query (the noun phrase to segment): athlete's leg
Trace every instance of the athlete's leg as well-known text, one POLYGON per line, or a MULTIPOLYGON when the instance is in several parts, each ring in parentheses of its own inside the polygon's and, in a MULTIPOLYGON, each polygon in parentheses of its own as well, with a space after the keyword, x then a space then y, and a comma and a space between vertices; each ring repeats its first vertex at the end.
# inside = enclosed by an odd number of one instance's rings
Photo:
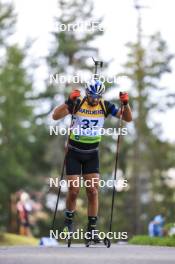
POLYGON ((99 174, 97 173, 93 173, 89 174, 85 174, 83 175, 85 183, 87 187, 86 186, 86 191, 88 199, 88 216, 97 216, 98 212, 98 192, 99 174))
POLYGON ((98 208, 98 192, 99 174, 97 173, 90 173, 92 174, 88 174, 84 175, 84 179, 85 181, 89 186, 86 187, 86 189, 88 200, 88 220, 87 231, 88 236, 86 237, 87 239, 95 241, 97 243, 101 242, 100 241, 98 234, 97 222, 98 208))
POLYGON ((95 153, 91 153, 82 166, 82 170, 86 186, 86 190, 88 199, 88 224, 87 229, 89 236, 88 234, 88 239, 95 241, 96 243, 100 242, 99 236, 98 235, 97 226, 98 204, 98 197, 99 177, 99 163, 98 152, 93 152, 95 153))
POLYGON ((88 216, 97 216, 98 212, 98 194, 99 176, 99 161, 98 152, 94 152, 92 153, 87 155, 87 157, 84 161, 82 165, 82 171, 84 179, 87 183, 86 185, 88 184, 90 185, 86 187, 86 189, 88 200, 88 216))
POLYGON ((79 182, 80 176, 78 175, 68 175, 67 177, 68 191, 66 199, 66 206, 67 210, 71 211, 75 211, 76 207, 76 201, 79 191, 79 182))
POLYGON ((77 154, 73 151, 71 151, 69 150, 66 156, 66 170, 68 187, 68 191, 66 199, 65 221, 65 226, 67 226, 70 232, 71 231, 73 230, 72 224, 73 222, 74 212, 76 208, 76 202, 79 191, 80 186, 79 185, 79 181, 80 177, 79 176, 81 173, 81 164, 79 161, 77 154))

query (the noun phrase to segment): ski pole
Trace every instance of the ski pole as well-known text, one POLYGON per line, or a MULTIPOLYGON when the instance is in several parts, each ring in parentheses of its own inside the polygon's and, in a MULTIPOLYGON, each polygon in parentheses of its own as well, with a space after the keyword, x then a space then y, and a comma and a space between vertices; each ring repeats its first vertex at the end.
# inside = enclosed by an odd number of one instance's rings
POLYGON ((103 66, 103 61, 99 61, 95 60, 92 56, 92 58, 94 62, 95 67, 94 76, 94 80, 97 80, 98 78, 98 74, 97 71, 98 73, 98 68, 99 66, 101 70, 103 66))
MULTIPOLYGON (((54 230, 55 222, 58 206, 59 201, 61 192, 61 186, 60 182, 62 181, 64 176, 64 172, 66 160, 66 156, 68 151, 68 147, 69 143, 70 135, 68 135, 65 149, 65 153, 63 162, 61 172, 61 176, 60 178, 58 191, 56 204, 53 218, 52 225, 52 230, 54 230)), ((74 112, 75 114, 75 110, 76 102, 74 105, 72 116, 71 123, 68 131, 70 131, 72 126, 73 118, 74 112)))
POLYGON ((123 104, 121 103, 120 111, 119 124, 120 131, 118 135, 117 142, 116 157, 115 161, 114 178, 113 188, 112 197, 112 201, 111 210, 110 221, 109 232, 111 232, 112 228, 113 212, 114 208, 115 194, 116 193, 115 188, 115 184, 117 177, 118 163, 119 155, 119 151, 120 141, 121 135, 120 135, 123 123, 122 120, 123 116, 124 108, 123 104))

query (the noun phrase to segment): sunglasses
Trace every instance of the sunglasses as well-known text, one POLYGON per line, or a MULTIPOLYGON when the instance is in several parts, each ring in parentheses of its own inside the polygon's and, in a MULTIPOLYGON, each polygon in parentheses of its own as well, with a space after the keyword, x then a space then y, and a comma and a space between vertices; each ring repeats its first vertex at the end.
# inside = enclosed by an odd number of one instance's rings
POLYGON ((88 97, 94 99, 99 99, 103 97, 100 95, 88 95, 88 97))

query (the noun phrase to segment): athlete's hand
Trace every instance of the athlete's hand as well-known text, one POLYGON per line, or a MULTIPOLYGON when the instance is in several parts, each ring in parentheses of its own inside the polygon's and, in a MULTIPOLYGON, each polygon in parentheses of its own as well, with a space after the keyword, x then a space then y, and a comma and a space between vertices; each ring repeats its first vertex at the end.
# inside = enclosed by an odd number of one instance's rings
POLYGON ((127 92, 121 92, 119 93, 120 101, 121 101, 123 105, 127 105, 129 100, 129 96, 127 92))
POLYGON ((74 101, 75 100, 80 96, 80 91, 77 89, 74 90, 70 93, 69 98, 74 101))

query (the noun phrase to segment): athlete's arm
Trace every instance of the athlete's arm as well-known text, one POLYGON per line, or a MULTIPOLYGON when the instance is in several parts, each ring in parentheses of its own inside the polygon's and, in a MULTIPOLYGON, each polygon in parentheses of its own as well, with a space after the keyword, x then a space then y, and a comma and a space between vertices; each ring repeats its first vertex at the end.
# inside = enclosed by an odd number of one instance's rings
POLYGON ((58 120, 68 115, 69 113, 68 105, 67 104, 63 104, 57 107, 56 108, 53 113, 52 117, 54 120, 58 120))
MULTIPOLYGON (((124 109, 123 113, 123 117, 122 119, 127 122, 133 121, 132 120, 132 115, 130 107, 128 103, 129 99, 129 96, 127 92, 120 92, 119 95, 122 106, 123 104, 124 109)), ((121 110, 119 110, 116 115, 119 119, 120 118, 121 110)))
POLYGON ((62 104, 62 105, 57 107, 54 111, 52 116, 54 120, 58 120, 68 115, 68 114, 72 114, 72 110, 73 110, 76 99, 80 96, 80 91, 76 89, 77 90, 73 90, 70 94, 68 100, 64 103, 66 104, 62 104))
MULTIPOLYGON (((122 119, 127 122, 131 122, 132 120, 132 114, 131 109, 128 103, 126 106, 124 106, 123 118, 122 119)), ((120 117, 121 110, 119 110, 116 115, 119 119, 120 117)))

